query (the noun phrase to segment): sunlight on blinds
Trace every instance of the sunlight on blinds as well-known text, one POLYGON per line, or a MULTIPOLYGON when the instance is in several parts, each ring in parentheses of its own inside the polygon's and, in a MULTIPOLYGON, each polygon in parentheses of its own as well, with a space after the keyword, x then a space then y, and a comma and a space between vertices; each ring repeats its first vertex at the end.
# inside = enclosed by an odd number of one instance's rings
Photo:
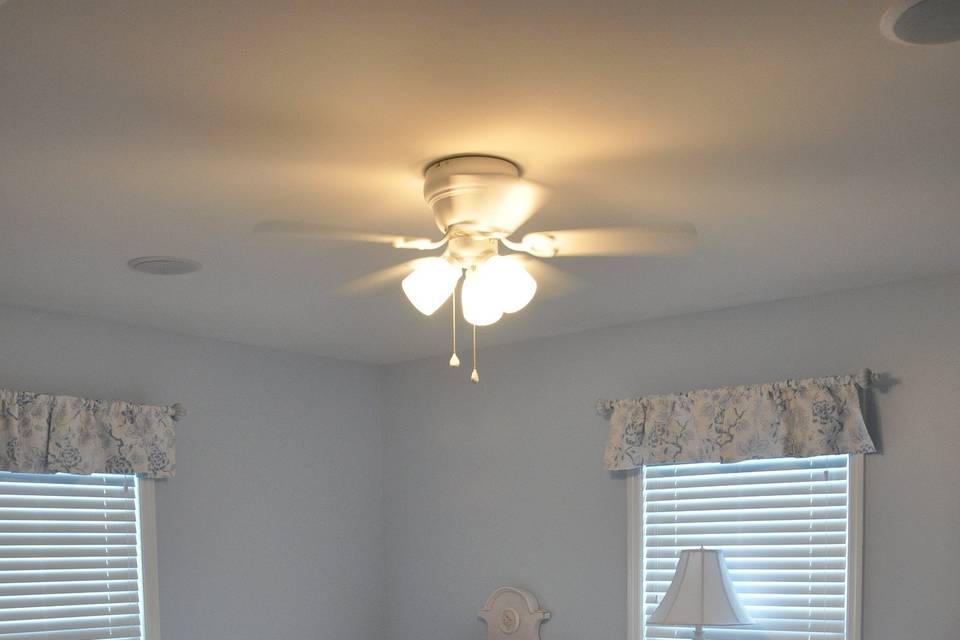
MULTIPOLYGON (((701 546, 722 549, 740 601, 756 624, 744 627, 706 629, 706 637, 718 640, 842 640, 845 635, 848 502, 848 455, 805 458, 771 459, 725 464, 688 464, 645 467, 643 479, 642 545, 644 621, 653 611, 670 584, 681 549, 701 546)), ((693 638, 693 628, 645 625, 645 638, 693 638)))
POLYGON ((136 479, 132 476, 100 475, 81 476, 60 474, 46 475, 0 472, 0 640, 115 640, 140 638, 141 630, 136 479))

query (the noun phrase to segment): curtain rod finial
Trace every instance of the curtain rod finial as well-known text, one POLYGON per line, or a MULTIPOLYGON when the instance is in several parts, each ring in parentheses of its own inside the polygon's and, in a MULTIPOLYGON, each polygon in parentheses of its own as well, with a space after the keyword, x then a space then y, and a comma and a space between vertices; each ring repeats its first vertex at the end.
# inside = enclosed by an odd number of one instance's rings
POLYGON ((610 400, 605 400, 601 399, 596 401, 594 406, 597 413, 605 420, 610 420, 612 416, 614 408, 614 402, 610 400))
POLYGON ((171 406, 171 408, 173 411, 172 415, 172 419, 176 421, 182 420, 186 415, 186 411, 182 404, 176 403, 171 406))
POLYGON ((873 386, 876 382, 876 375, 868 368, 864 368, 857 372, 854 376, 855 381, 858 386, 863 389, 873 386))

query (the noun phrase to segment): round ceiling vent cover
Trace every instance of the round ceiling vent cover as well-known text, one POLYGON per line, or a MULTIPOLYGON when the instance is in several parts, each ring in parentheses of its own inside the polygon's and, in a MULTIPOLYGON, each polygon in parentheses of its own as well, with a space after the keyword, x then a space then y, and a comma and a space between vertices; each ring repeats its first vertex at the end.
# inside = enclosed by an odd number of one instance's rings
POLYGON ((127 265, 133 270, 153 275, 180 275, 198 271, 201 267, 200 263, 192 260, 166 256, 145 256, 130 260, 127 265))
POLYGON ((882 16, 880 27, 885 36, 898 43, 918 45, 931 45, 948 43, 960 40, 960 0, 896 0, 882 16))

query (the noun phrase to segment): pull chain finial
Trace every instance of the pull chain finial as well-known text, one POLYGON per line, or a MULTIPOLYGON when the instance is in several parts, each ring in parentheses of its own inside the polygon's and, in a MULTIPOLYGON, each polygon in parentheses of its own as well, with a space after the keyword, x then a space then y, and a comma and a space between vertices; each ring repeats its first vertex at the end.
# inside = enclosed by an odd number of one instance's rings
POLYGON ((456 299, 457 301, 456 287, 455 287, 452 294, 452 311, 451 315, 452 321, 452 354, 449 361, 449 367, 460 367, 460 360, 457 354, 456 335, 456 329, 457 321, 456 323, 457 306, 456 299))
POLYGON ((477 368, 477 329, 476 325, 472 325, 473 331, 473 369, 470 378, 471 382, 475 384, 479 382, 479 376, 477 368))

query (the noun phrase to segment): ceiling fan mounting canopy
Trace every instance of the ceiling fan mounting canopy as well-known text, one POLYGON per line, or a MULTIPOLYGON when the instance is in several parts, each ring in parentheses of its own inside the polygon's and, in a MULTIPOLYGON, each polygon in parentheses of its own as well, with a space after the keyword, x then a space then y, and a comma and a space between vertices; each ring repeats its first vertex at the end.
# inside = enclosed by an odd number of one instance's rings
MULTIPOLYGON (((502 156, 488 154, 466 153, 458 153, 444 156, 431 161, 425 166, 423 171, 425 178, 433 170, 444 171, 443 167, 457 167, 460 173, 497 173, 506 172, 516 177, 522 176, 522 168, 517 162, 502 156)), ((441 175, 435 171, 434 175, 441 175)))
POLYGON ((444 158, 429 165, 425 170, 424 198, 434 212, 435 221, 440 231, 447 233, 456 228, 462 232, 489 237, 506 237, 526 221, 546 200, 546 189, 537 183, 523 179, 518 164, 504 158, 482 155, 463 155, 444 158))

